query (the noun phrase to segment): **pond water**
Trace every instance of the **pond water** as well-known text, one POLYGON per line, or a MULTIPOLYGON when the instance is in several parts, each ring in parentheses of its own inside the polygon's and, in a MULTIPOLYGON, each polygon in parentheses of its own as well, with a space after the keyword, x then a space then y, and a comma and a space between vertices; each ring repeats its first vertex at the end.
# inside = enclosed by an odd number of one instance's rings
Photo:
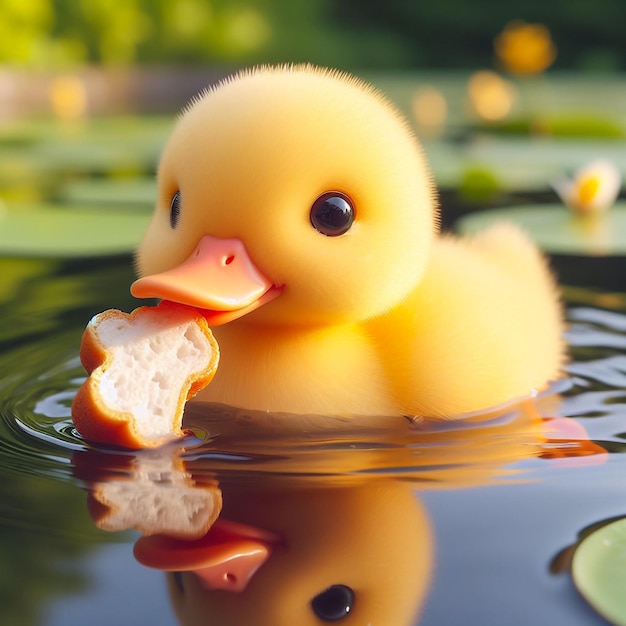
POLYGON ((174 606, 184 615, 185 623, 226 624, 322 624, 312 614, 310 599, 333 583, 355 587, 354 612, 345 623, 377 626, 506 625, 553 624, 591 626, 606 623, 577 593, 569 572, 569 556, 586 528, 626 515, 626 330, 626 293, 602 291, 583 285, 564 287, 572 355, 567 378, 531 403, 473 421, 433 426, 402 423, 387 437, 370 428, 336 431, 330 426, 300 435, 265 437, 254 428, 255 414, 216 406, 192 405, 185 420, 193 435, 156 453, 140 454, 88 447, 72 429, 69 406, 84 374, 77 357, 81 334, 90 316, 112 306, 129 311, 137 305, 127 293, 132 276, 130 258, 116 257, 105 260, 0 259, 3 282, 0 304, 0 526, 0 624, 58 626, 150 623, 159 626, 175 625, 174 606), (174 599, 169 600, 164 573, 141 565, 132 552, 140 533, 133 529, 111 532, 96 526, 123 528, 114 518, 118 508, 141 526, 151 523, 140 502, 155 502, 178 523, 195 523, 195 513, 217 496, 223 499, 222 516, 279 532, 282 536, 267 564, 262 593, 252 584, 242 595, 226 592, 207 594, 190 573, 169 577, 174 599))

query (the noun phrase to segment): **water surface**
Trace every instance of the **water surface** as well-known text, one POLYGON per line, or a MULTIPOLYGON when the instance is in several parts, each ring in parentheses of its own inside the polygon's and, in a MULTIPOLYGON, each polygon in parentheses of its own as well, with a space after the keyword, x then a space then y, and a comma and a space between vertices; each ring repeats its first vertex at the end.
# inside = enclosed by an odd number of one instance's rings
MULTIPOLYGON (((565 289, 572 358, 567 377, 534 402, 473 421, 431 427, 400 420, 392 436, 373 429, 314 429, 304 435, 286 435, 277 440, 248 428, 250 436, 241 438, 227 427, 233 420, 253 425, 256 415, 223 407, 194 405, 185 417, 194 434, 182 446, 152 457, 90 447, 75 433, 70 420, 71 399, 85 376, 77 357, 80 336, 90 316, 113 306, 127 311, 137 306, 127 292, 133 273, 128 257, 101 261, 0 260, 4 283, 0 299, 0 452, 0 525, 1 623, 39 626, 148 623, 165 626, 176 624, 165 590, 164 574, 142 567, 131 554, 137 531, 107 532, 96 527, 87 507, 87 495, 101 484, 138 479, 140 466, 166 483, 190 474, 197 485, 220 484, 227 512, 237 514, 243 496, 252 502, 259 492, 277 509, 291 504, 302 510, 301 494, 310 494, 311 515, 325 516, 313 506, 318 500, 329 510, 342 500, 332 494, 348 494, 360 503, 365 489, 410 489, 417 506, 415 531, 421 535, 423 562, 411 564, 416 579, 396 583, 418 600, 420 616, 407 622, 432 626, 450 624, 526 626, 530 624, 597 625, 605 623, 576 595, 568 571, 567 552, 584 528, 626 514, 626 357, 626 294, 577 287, 565 289)), ((372 495, 371 511, 383 519, 389 506, 372 495)))

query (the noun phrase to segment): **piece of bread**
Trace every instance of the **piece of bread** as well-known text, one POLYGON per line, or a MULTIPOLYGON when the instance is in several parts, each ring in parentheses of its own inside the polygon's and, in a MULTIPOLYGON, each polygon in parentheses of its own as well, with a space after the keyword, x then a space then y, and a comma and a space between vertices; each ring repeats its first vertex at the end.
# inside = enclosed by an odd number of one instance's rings
POLYGON ((115 310, 108 310, 95 316, 88 325, 83 335, 80 352, 81 362, 90 375, 78 391, 72 405, 72 418, 79 433, 88 440, 134 449, 157 446, 182 435, 181 424, 185 402, 208 384, 215 374, 219 358, 219 348, 204 317, 193 308, 165 301, 154 307, 141 307, 128 314, 115 310))

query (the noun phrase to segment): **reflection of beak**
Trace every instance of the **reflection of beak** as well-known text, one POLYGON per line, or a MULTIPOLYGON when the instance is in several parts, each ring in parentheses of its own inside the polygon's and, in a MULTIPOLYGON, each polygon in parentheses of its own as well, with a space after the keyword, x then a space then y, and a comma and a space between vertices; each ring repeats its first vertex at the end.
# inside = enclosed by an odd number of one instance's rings
POLYGON ((243 591, 254 574, 270 555, 273 548, 280 543, 279 537, 273 533, 242 524, 225 520, 218 520, 203 538, 193 541, 182 540, 164 535, 143 536, 137 541, 134 548, 134 556, 142 565, 165 571, 190 571, 198 576, 206 588, 234 591, 243 591))
POLYGON ((190 257, 180 265, 170 270, 138 279, 131 287, 132 294, 139 298, 157 298, 174 301, 201 309, 210 326, 217 326, 238 318, 256 309, 280 295, 283 287, 277 287, 261 273, 251 260, 243 243, 238 239, 219 239, 206 235, 201 239, 190 257))

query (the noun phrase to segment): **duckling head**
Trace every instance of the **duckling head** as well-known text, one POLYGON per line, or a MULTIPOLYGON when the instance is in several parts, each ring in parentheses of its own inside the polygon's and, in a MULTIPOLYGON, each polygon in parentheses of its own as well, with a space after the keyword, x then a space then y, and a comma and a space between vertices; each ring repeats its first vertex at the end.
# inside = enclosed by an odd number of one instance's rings
POLYGON ((333 324, 372 318, 399 303, 420 280, 437 226, 437 214, 430 175, 420 147, 402 116, 376 90, 357 79, 337 72, 303 65, 243 71, 196 98, 182 114, 163 153, 158 175, 158 199, 152 221, 138 250, 137 265, 141 277, 131 288, 136 296, 170 299, 202 308, 214 326, 243 316, 248 323, 303 325, 333 324))

